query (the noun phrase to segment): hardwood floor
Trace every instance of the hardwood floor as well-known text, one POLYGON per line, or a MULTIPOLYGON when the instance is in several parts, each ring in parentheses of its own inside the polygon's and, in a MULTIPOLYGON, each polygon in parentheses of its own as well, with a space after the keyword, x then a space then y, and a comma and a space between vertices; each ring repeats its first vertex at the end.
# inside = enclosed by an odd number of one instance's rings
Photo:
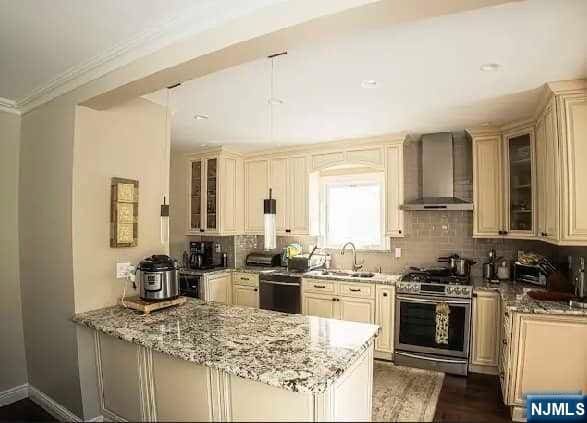
POLYGON ((52 416, 28 398, 24 399, 3 407, 0 407, 0 421, 56 421, 52 416))
POLYGON ((509 412, 502 400, 497 376, 470 374, 467 378, 458 376, 446 375, 443 384, 436 410, 434 421, 441 422, 445 421, 456 422, 511 422, 509 412))

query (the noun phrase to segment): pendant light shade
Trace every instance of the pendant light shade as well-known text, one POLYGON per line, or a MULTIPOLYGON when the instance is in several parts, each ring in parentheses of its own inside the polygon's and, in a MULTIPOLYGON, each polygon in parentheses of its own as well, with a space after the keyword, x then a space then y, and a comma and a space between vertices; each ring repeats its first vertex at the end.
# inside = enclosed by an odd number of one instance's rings
POLYGON ((165 244, 169 242, 169 206, 166 202, 166 198, 164 195, 163 203, 160 210, 160 215, 161 223, 160 221, 161 238, 161 242, 165 244))
POLYGON ((270 188, 269 193, 269 198, 264 200, 264 250, 272 250, 276 248, 276 200, 272 198, 272 191, 270 188))

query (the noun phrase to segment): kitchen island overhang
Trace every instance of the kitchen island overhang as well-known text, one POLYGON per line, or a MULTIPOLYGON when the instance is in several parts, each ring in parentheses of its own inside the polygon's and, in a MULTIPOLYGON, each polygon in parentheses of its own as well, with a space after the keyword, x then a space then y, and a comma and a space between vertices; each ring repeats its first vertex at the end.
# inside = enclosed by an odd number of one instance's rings
POLYGON ((95 330, 95 337, 100 403, 104 417, 145 420, 315 420, 370 420, 373 368, 373 342, 380 329, 376 325, 341 321, 301 315, 292 315, 251 308, 209 303, 191 299, 185 305, 148 315, 142 315, 119 306, 78 314, 73 319, 76 323, 95 330), (120 398, 123 391, 134 390, 138 395, 120 398))

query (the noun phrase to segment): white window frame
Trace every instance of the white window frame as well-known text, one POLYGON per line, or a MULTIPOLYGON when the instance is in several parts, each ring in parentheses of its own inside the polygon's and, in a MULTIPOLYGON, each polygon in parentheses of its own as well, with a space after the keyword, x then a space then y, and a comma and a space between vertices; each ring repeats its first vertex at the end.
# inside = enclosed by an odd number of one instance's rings
POLYGON ((327 225, 327 197, 326 193, 328 185, 371 185, 375 184, 379 185, 380 195, 380 237, 381 243, 378 245, 357 245, 357 250, 372 251, 387 251, 389 248, 385 234, 385 183, 384 172, 371 172, 369 173, 351 173, 332 176, 321 176, 319 184, 320 186, 319 193, 319 231, 318 244, 320 248, 327 249, 340 249, 343 245, 328 245, 327 235, 326 231, 327 225))

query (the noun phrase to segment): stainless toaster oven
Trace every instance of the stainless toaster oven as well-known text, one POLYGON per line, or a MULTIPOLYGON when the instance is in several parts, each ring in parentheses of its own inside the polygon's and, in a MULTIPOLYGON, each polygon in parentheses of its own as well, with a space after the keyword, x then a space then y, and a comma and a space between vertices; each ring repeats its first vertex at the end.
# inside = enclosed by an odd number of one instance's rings
POLYGON ((544 271, 539 266, 535 265, 529 265, 516 262, 514 264, 514 280, 517 282, 528 283, 547 288, 547 277, 544 271))

